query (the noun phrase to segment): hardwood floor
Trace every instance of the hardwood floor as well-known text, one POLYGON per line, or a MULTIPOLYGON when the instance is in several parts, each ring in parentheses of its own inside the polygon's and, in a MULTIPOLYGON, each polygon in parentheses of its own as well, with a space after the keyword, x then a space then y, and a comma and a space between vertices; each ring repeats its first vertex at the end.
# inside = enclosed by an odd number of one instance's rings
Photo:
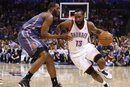
MULTIPOLYGON (((101 87, 103 86, 99 83, 95 81, 88 75, 81 75, 81 73, 79 73, 79 71, 75 66, 71 65, 56 65, 58 79, 60 83, 61 83, 63 87, 101 87)), ((18 83, 26 73, 30 67, 32 65, 26 64, 0 64, 0 87, 18 87, 18 83)), ((107 70, 112 73, 113 77, 113 79, 112 80, 108 80, 104 78, 110 85, 110 87, 129 87, 130 85, 130 67, 107 67, 107 70)), ((49 77, 49 75, 47 71, 45 66, 42 66, 36 74, 35 72, 35 74, 31 80, 31 87, 51 87, 51 81, 49 77)))

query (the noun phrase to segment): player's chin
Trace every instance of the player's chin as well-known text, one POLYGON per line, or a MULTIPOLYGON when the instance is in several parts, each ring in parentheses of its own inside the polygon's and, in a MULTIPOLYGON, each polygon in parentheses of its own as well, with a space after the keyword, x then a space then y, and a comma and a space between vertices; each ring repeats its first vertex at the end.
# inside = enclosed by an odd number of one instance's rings
POLYGON ((59 15, 59 13, 56 13, 55 16, 58 17, 59 15))
POLYGON ((81 25, 81 22, 80 21, 76 21, 76 24, 81 25))

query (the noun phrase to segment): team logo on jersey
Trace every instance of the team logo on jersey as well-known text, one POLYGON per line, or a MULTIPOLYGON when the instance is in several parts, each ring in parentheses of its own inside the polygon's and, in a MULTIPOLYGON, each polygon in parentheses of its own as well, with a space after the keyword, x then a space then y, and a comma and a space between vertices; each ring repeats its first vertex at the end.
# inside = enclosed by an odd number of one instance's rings
POLYGON ((32 43, 31 46, 33 48, 37 48, 37 47, 36 43, 32 43))

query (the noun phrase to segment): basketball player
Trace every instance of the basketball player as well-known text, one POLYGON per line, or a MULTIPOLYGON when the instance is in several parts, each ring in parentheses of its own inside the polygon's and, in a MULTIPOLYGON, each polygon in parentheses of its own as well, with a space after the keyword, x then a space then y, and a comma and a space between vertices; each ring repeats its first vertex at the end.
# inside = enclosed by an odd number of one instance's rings
MULTIPOLYGON (((62 30, 66 29, 67 32, 66 33, 71 36, 72 36, 73 39, 70 41, 68 41, 68 47, 70 52, 70 56, 74 64, 81 70, 85 73, 86 73, 92 76, 92 78, 101 83, 102 83, 103 87, 109 87, 108 83, 105 82, 102 78, 92 66, 92 62, 91 64, 90 60, 96 62, 99 67, 99 69, 98 69, 106 78, 111 79, 112 77, 112 75, 104 70, 105 64, 105 63, 104 59, 100 53, 95 47, 94 45, 90 43, 90 32, 94 33, 94 34, 98 35, 104 30, 99 29, 91 22, 85 20, 84 15, 84 11, 81 9, 77 9, 74 14, 74 20, 67 20, 61 23, 57 26, 57 33, 60 34, 62 30)), ((62 41, 60 39, 59 42, 60 40, 60 45, 63 47, 62 41)))
POLYGON ((18 40, 21 46, 26 50, 30 57, 31 57, 35 60, 36 60, 33 64, 31 68, 23 79, 19 82, 19 86, 22 87, 30 87, 30 85, 29 83, 31 78, 36 71, 41 67, 43 63, 46 63, 48 72, 49 72, 51 79, 53 87, 61 87, 61 86, 58 82, 56 76, 56 71, 54 66, 53 59, 48 52, 48 48, 46 44, 41 40, 45 38, 53 39, 57 39, 58 38, 67 40, 71 37, 67 35, 52 35, 48 33, 49 27, 52 25, 53 21, 53 17, 59 15, 59 5, 56 3, 50 3, 48 7, 48 11, 44 12, 41 13, 35 16, 28 21, 23 25, 21 30, 20 31, 18 35, 18 40))

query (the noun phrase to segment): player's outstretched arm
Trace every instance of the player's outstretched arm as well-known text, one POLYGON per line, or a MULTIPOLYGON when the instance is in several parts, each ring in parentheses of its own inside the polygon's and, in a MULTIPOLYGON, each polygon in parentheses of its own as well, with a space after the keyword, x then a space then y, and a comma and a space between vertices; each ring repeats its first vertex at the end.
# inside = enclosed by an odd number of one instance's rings
POLYGON ((48 14, 45 15, 45 20, 43 24, 42 25, 41 32, 41 36, 42 38, 55 39, 65 39, 65 40, 70 38, 70 36, 66 35, 53 35, 49 33, 48 34, 49 29, 53 22, 53 16, 48 14))

